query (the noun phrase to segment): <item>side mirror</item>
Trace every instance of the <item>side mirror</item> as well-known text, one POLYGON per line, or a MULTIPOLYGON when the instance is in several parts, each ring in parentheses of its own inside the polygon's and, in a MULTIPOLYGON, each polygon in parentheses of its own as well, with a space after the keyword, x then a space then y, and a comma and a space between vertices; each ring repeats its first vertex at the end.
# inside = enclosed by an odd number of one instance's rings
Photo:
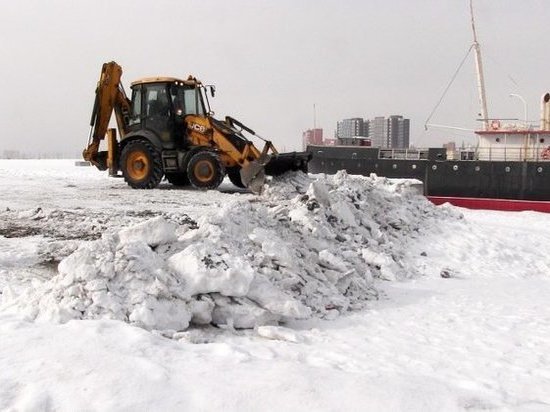
POLYGON ((213 97, 215 96, 215 87, 214 85, 210 85, 209 87, 212 98, 213 97))

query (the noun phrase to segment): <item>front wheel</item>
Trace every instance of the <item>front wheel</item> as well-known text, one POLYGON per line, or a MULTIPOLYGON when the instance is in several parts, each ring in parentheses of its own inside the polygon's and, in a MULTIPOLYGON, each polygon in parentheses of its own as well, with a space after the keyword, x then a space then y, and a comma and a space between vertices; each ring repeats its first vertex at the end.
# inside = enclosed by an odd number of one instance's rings
POLYGON ((129 142, 122 151, 120 165, 125 180, 131 188, 142 189, 149 189, 157 187, 163 176, 162 160, 159 151, 148 141, 144 139, 140 139, 129 142))
POLYGON ((240 167, 235 167, 228 169, 227 174, 227 175, 232 184, 240 188, 246 188, 246 187, 242 181, 240 173, 241 169, 240 167))
POLYGON ((224 178, 225 174, 225 170, 217 155, 211 152, 205 151, 201 151, 192 156, 187 167, 187 175, 190 182, 194 187, 202 189, 215 189, 220 185, 224 178))

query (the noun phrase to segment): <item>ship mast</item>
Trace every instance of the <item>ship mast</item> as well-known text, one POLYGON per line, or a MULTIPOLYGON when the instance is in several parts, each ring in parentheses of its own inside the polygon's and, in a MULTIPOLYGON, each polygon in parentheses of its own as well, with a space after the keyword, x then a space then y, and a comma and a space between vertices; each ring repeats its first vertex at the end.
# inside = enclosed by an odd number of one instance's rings
POLYGON ((481 110, 481 115, 483 122, 483 130, 486 131, 489 129, 489 121, 487 107, 487 101, 486 96, 482 62, 480 46, 479 42, 477 41, 477 37, 474 18, 473 7, 473 0, 470 0, 471 22, 473 34, 473 39, 474 41, 472 46, 475 53, 475 57, 477 80, 478 92, 481 110))

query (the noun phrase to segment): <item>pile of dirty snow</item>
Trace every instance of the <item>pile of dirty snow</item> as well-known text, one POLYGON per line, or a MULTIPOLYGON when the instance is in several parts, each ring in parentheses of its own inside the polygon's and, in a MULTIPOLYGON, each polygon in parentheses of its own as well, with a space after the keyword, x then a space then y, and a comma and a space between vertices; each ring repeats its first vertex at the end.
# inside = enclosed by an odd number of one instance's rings
POLYGON ((73 319, 95 319, 106 318, 122 320, 150 330, 180 331, 192 324, 212 324, 241 328, 272 324, 291 319, 304 319, 314 316, 331 319, 345 312, 363 308, 367 300, 377 297, 374 279, 393 280, 417 275, 414 269, 404 264, 403 260, 408 242, 421 236, 424 230, 438 226, 432 222, 460 218, 452 210, 434 207, 409 187, 409 182, 392 183, 382 178, 353 176, 341 172, 334 176, 312 176, 293 174, 271 180, 260 197, 229 195, 225 204, 200 216, 193 216, 193 225, 184 220, 159 216, 82 244, 59 263, 57 274, 50 280, 36 284, 17 296, 7 288, 3 291, 2 310, 22 312, 29 318, 63 322, 73 319))

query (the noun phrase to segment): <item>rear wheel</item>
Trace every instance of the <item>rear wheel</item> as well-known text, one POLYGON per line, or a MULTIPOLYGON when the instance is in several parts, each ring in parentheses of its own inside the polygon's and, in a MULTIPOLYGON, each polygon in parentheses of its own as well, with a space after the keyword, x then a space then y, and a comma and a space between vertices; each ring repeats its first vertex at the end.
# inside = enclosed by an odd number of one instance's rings
POLYGON ((225 170, 217 155, 211 152, 205 151, 201 151, 192 156, 187 167, 187 175, 191 184, 196 188, 205 189, 213 189, 218 187, 223 180, 225 174, 225 170))
POLYGON ((246 188, 242 181, 240 173, 240 167, 234 167, 230 169, 228 169, 227 174, 232 184, 240 188, 246 188))
POLYGON ((163 176, 162 160, 159 152, 151 143, 144 139, 140 139, 129 142, 124 148, 121 155, 121 169, 125 180, 131 188, 144 189, 149 189, 157 187, 163 176))
POLYGON ((165 176, 169 183, 170 183, 175 186, 187 186, 191 183, 190 182, 186 172, 182 173, 166 173, 165 176))

